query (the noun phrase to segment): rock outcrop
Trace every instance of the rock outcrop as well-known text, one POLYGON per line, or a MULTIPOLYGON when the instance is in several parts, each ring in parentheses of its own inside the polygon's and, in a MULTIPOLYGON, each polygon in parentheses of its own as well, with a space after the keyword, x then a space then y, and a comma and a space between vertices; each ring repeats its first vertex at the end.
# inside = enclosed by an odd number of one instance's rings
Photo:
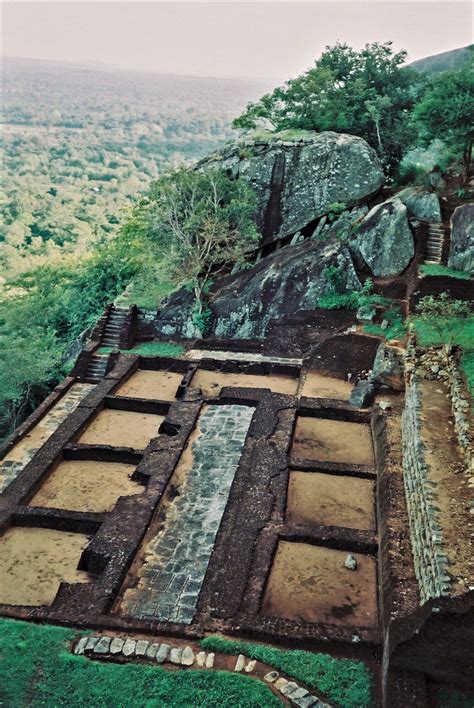
POLYGON ((393 198, 374 207, 361 222, 356 236, 351 245, 355 256, 363 261, 369 268, 374 276, 381 277, 388 277, 400 274, 409 264, 413 257, 415 252, 413 235, 407 217, 407 209, 400 199, 393 198))
POLYGON ((409 187, 399 192, 395 195, 407 208, 409 218, 411 218, 432 223, 440 223, 442 219, 441 217, 440 202, 437 194, 422 187, 409 187))
POLYGON ((448 266, 474 275, 474 203, 458 206, 454 212, 451 219, 451 241, 448 262, 448 266))
MULTIPOLYGON (((299 311, 316 307, 316 300, 332 288, 325 272, 329 266, 337 266, 340 272, 341 286, 351 290, 359 290, 361 286, 354 269, 349 250, 341 242, 322 243, 312 240, 308 240, 301 244, 283 249, 261 261, 252 268, 221 280, 216 291, 211 297, 210 305, 214 316, 213 333, 215 337, 241 339, 262 338, 271 319, 279 319, 299 311)), ((196 336, 191 332, 189 315, 192 307, 192 292, 183 290, 172 295, 159 313, 155 327, 158 334, 169 336, 196 336)))
POLYGON ((233 144, 199 162, 198 169, 209 167, 221 167, 235 177, 243 176, 247 178, 255 190, 258 198, 258 218, 260 231, 265 242, 293 234, 330 211, 331 205, 339 202, 351 207, 364 202, 379 191, 384 182, 383 168, 375 152, 362 138, 333 132, 313 133, 306 132, 300 139, 285 141, 272 137, 233 144))

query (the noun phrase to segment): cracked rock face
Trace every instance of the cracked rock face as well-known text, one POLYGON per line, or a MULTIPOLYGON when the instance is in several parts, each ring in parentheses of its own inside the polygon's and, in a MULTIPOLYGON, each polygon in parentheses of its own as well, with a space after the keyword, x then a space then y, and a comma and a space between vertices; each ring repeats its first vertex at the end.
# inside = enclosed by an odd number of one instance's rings
MULTIPOLYGON (((331 287, 324 272, 330 265, 339 267, 341 274, 341 285, 350 290, 360 290, 361 285, 356 274, 348 248, 338 240, 322 243, 310 239, 299 245, 285 248, 259 262, 257 266, 221 280, 210 302, 214 316, 213 335, 220 338, 252 339, 264 337, 269 322, 300 311, 314 308, 319 297, 327 293, 331 287)), ((190 292, 180 291, 170 296, 160 312, 155 328, 158 333, 166 335, 177 334, 186 338, 186 316, 182 316, 189 308, 190 292)))
POLYGON ((451 241, 448 262, 448 266, 474 275, 474 204, 470 203, 457 207, 454 212, 451 219, 451 241))
POLYGON ((375 152, 362 138, 331 132, 325 132, 293 142, 265 139, 251 141, 231 145, 201 161, 197 168, 221 167, 234 177, 245 176, 255 190, 258 198, 258 217, 259 227, 265 241, 284 237, 294 233, 329 211, 331 206, 337 202, 352 206, 364 202, 379 191, 384 182, 383 168, 375 152))
POLYGON ((400 199, 393 198, 374 207, 361 222, 356 239, 350 244, 356 258, 362 259, 375 277, 389 277, 399 275, 408 266, 414 255, 415 251, 413 235, 407 217, 407 209, 400 199))
POLYGON ((437 194, 422 187, 408 187, 397 193, 396 198, 400 199, 407 208, 409 217, 415 219, 426 221, 432 223, 439 223, 442 219, 441 217, 440 202, 437 194))

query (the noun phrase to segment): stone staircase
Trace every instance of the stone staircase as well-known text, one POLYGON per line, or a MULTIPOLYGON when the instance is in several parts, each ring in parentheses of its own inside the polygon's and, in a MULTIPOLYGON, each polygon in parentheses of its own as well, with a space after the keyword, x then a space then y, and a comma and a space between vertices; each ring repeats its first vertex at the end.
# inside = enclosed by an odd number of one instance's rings
POLYGON ((109 354, 93 354, 90 360, 85 378, 86 383, 96 383, 100 381, 105 376, 107 369, 109 354))
POLYGON ((115 306, 110 312, 101 340, 101 346, 107 347, 111 347, 115 349, 119 347, 120 336, 124 322, 128 312, 128 308, 115 306))
POLYGON ((425 252, 424 263, 431 264, 442 264, 443 250, 446 233, 446 227, 441 223, 433 223, 429 225, 425 252))

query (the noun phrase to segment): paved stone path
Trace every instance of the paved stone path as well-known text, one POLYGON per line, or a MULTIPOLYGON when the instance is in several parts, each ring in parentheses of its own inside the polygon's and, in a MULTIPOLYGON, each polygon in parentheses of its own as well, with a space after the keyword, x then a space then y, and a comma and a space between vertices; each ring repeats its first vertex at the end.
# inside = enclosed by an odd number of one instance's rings
POLYGON ((220 361, 229 360, 243 361, 248 363, 257 362, 279 363, 283 364, 300 365, 304 362, 302 358, 291 358, 275 357, 256 353, 252 353, 217 350, 206 350, 192 349, 187 352, 183 358, 196 360, 209 358, 220 361))
POLYGON ((198 598, 241 454, 254 409, 249 407, 234 405, 204 407, 198 422, 201 435, 192 443, 193 459, 192 467, 168 510, 164 528, 148 544, 146 561, 140 570, 138 586, 126 591, 121 607, 122 613, 134 617, 156 619, 187 624, 191 622, 195 613, 198 598))
POLYGON ((58 428, 86 395, 94 388, 94 384, 74 384, 42 419, 36 425, 31 431, 24 436, 0 462, 0 493, 4 491, 21 472, 37 452, 58 428))

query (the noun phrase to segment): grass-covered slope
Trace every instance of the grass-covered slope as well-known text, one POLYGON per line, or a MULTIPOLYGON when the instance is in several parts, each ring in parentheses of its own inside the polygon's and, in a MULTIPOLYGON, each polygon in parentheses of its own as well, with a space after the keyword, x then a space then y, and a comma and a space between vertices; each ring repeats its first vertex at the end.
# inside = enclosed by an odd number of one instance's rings
POLYGON ((314 654, 310 652, 298 650, 282 650, 274 647, 242 641, 231 641, 218 636, 210 636, 201 641, 201 645, 204 650, 230 654, 242 654, 261 661, 295 679, 304 683, 308 687, 322 693, 342 708, 368 708, 374 705, 373 696, 373 677, 367 666, 362 661, 336 658, 324 653, 314 654))
POLYGON ((201 706, 211 708, 255 708, 281 706, 280 700, 262 683, 248 676, 219 671, 207 672, 194 670, 169 671, 158 666, 133 664, 124 665, 93 661, 85 657, 71 655, 70 643, 78 634, 71 629, 53 626, 42 626, 0 618, 0 705, 12 707, 27 706, 67 706, 71 708, 95 707, 106 708, 136 708, 201 706))

